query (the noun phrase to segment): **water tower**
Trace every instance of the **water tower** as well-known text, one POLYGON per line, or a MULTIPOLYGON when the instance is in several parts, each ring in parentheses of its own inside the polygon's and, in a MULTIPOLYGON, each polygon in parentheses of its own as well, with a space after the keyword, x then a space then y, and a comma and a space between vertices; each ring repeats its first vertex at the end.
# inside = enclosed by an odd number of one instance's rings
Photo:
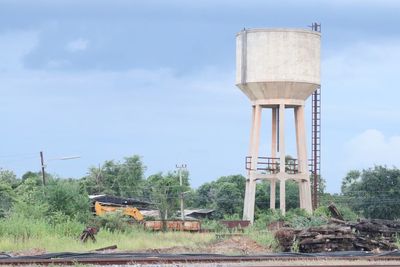
POLYGON ((236 35, 236 84, 250 100, 252 105, 252 122, 249 154, 246 158, 247 175, 243 219, 253 221, 254 215, 256 184, 258 180, 270 180, 270 208, 275 210, 276 183, 280 183, 280 210, 284 214, 286 209, 285 198, 285 180, 293 180, 297 182, 299 187, 300 207, 308 211, 312 211, 310 179, 307 152, 306 130, 304 109, 307 98, 315 92, 320 85, 320 42, 321 36, 318 31, 303 29, 245 29, 236 35), (297 158, 286 158, 285 145, 285 110, 293 110, 295 125, 297 158), (270 154, 265 156, 265 151, 260 151, 260 136, 268 136, 268 133, 260 133, 262 112, 263 109, 270 109, 272 115, 270 133, 271 143, 270 154))

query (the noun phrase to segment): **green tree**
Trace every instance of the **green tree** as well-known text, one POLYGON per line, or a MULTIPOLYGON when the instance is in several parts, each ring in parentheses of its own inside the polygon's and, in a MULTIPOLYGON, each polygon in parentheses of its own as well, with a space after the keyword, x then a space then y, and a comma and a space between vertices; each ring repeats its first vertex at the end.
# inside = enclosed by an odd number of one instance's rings
POLYGON ((241 197, 245 198, 244 197, 245 189, 246 184, 245 181, 246 180, 244 176, 240 175, 230 175, 228 176, 224 176, 220 177, 217 181, 217 183, 223 183, 225 182, 234 184, 237 189, 241 192, 241 197))
POLYGON ((400 210, 399 206, 400 202, 400 170, 396 168, 391 169, 384 166, 376 166, 373 168, 365 169, 361 171, 350 171, 343 180, 342 185, 342 194, 349 206, 354 210, 361 213, 364 216, 368 218, 393 219, 400 218, 400 210))
POLYGON ((6 214, 11 208, 16 199, 16 195, 14 191, 15 187, 17 187, 19 181, 16 176, 14 172, 10 171, 11 170, 0 169, 0 217, 4 217, 6 214))
POLYGON ((356 170, 352 170, 347 173, 347 174, 343 179, 342 183, 341 190, 343 194, 347 194, 351 192, 349 191, 353 191, 360 185, 362 173, 360 171, 356 170))
MULTIPOLYGON (((24 177, 22 181, 15 190, 16 194, 20 197, 17 198, 21 201, 28 203, 37 203, 39 202, 38 198, 44 194, 44 190, 42 182, 42 179, 39 173, 35 173, 29 172, 28 173, 23 175, 23 177, 24 177)), ((54 180, 52 178, 48 180, 50 181, 54 180)))
POLYGON ((196 196, 193 204, 195 207, 215 209, 216 212, 214 214, 217 218, 221 218, 226 215, 232 215, 237 214, 241 215, 243 207, 243 203, 245 190, 245 178, 241 175, 231 175, 229 176, 223 176, 219 178, 215 181, 201 185, 196 191, 196 196))
POLYGON ((81 221, 85 221, 90 213, 89 200, 87 193, 80 185, 79 180, 54 178, 50 175, 48 175, 48 181, 45 187, 42 183, 41 173, 28 172, 23 175, 23 180, 15 190, 16 200, 14 204, 14 212, 27 218, 33 218, 37 219, 45 216, 50 222, 55 218, 63 218, 66 216, 72 219, 77 219, 81 221))
POLYGON ((46 185, 45 189, 46 193, 43 195, 43 202, 47 203, 48 207, 49 207, 48 211, 53 214, 58 212, 70 217, 70 218, 77 219, 81 221, 85 221, 89 217, 90 211, 90 205, 88 196, 86 191, 82 190, 77 180, 69 179, 58 179, 52 181, 46 185))
POLYGON ((144 174, 145 168, 139 156, 136 155, 131 157, 126 157, 124 163, 120 167, 118 175, 118 178, 120 190, 120 195, 125 197, 136 196, 141 196, 142 189, 141 186, 144 179, 144 174))
POLYGON ((227 182, 221 182, 217 184, 216 193, 216 197, 215 202, 217 211, 225 215, 241 214, 243 209, 243 202, 242 193, 238 187, 235 183, 227 182))
POLYGON ((27 179, 33 177, 37 177, 41 176, 41 172, 35 172, 29 171, 25 173, 24 173, 21 178, 22 178, 22 182, 23 182, 27 179))
MULTIPOLYGON (((323 195, 325 193, 326 185, 326 181, 322 176, 318 175, 318 186, 317 191, 319 196, 323 195)), ((314 176, 315 175, 310 175, 310 179, 311 187, 312 192, 313 192, 314 176)))
POLYGON ((112 160, 106 161, 99 167, 90 167, 88 176, 84 177, 81 183, 86 189, 89 194, 107 194, 126 197, 134 197, 138 198, 143 196, 143 192, 142 188, 144 180, 144 174, 145 168, 139 156, 136 155, 124 158, 124 162, 116 162, 112 160))
POLYGON ((160 210, 160 214, 162 219, 167 219, 173 217, 179 209, 179 201, 181 192, 185 192, 190 190, 189 181, 189 174, 187 171, 182 173, 182 186, 180 186, 180 179, 178 173, 174 173, 170 172, 165 175, 161 173, 156 174, 152 175, 147 178, 146 185, 148 197, 153 204, 160 210))
MULTIPOLYGON (((289 210, 294 209, 298 209, 300 205, 299 196, 299 185, 297 182, 289 180, 289 181, 286 182, 286 209, 289 210)), ((279 198, 279 193, 277 194, 279 198)), ((279 192, 279 188, 278 187, 278 192, 279 192)))
POLYGON ((4 169, 0 169, 0 183, 4 183, 7 184, 13 188, 14 188, 18 185, 19 181, 17 178, 17 177, 13 171, 4 169))
MULTIPOLYGON (((270 207, 270 182, 264 181, 257 184, 256 191, 256 209, 257 213, 265 213, 270 207)), ((286 196, 286 209, 288 210, 295 209, 299 208, 299 196, 298 183, 294 181, 289 180, 285 182, 286 196)), ((280 200, 280 184, 276 182, 276 190, 275 188, 276 196, 276 206, 279 210, 280 200)))
POLYGON ((213 184, 211 183, 205 183, 201 185, 196 191, 194 203, 194 207, 207 208, 214 208, 216 207, 212 207, 213 199, 214 196, 212 194, 213 184))
POLYGON ((6 183, 1 181, 0 184, 0 200, 1 198, 0 205, 0 218, 4 217, 11 208, 13 204, 16 199, 16 195, 12 188, 9 184, 6 183))

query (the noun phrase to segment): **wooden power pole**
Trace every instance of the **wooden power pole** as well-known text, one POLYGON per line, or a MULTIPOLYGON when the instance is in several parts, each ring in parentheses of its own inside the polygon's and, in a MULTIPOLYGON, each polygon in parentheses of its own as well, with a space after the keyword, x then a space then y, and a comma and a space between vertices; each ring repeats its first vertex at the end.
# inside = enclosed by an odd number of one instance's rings
POLYGON ((180 195, 180 202, 181 216, 181 220, 183 221, 185 220, 184 207, 184 193, 182 188, 183 184, 182 175, 182 169, 186 169, 187 165, 186 164, 182 164, 180 165, 176 165, 176 169, 177 167, 179 170, 179 177, 181 190, 180 195))
POLYGON ((44 187, 46 185, 45 174, 45 169, 44 160, 43 151, 40 151, 41 167, 42 177, 42 181, 44 187))

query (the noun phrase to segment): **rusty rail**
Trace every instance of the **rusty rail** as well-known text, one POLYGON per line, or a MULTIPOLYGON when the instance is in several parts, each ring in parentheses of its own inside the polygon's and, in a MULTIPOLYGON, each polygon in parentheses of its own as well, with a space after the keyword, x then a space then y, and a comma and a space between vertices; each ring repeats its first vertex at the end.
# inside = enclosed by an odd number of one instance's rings
POLYGON ((261 262, 273 262, 277 265, 267 265, 270 266, 285 266, 278 262, 292 262, 289 266, 304 266, 304 261, 310 262, 310 264, 314 262, 328 260, 333 262, 338 261, 348 261, 348 264, 343 263, 331 265, 331 267, 348 266, 359 267, 370 266, 374 266, 374 262, 389 262, 386 264, 375 265, 380 267, 391 266, 399 266, 400 261, 400 257, 376 257, 372 256, 352 257, 286 257, 260 256, 229 256, 208 254, 200 255, 162 255, 126 257, 114 257, 107 255, 109 257, 100 257, 105 255, 100 254, 98 258, 89 257, 89 258, 80 257, 74 258, 64 258, 46 259, 29 257, 31 258, 4 258, 0 259, 0 265, 30 265, 34 264, 41 265, 65 265, 84 264, 107 265, 140 264, 163 264, 184 263, 188 264, 193 263, 218 263, 261 262), (355 261, 360 261, 358 260, 368 261, 369 264, 355 264, 355 261), (292 264, 298 262, 296 261, 303 262, 298 265, 292 264))

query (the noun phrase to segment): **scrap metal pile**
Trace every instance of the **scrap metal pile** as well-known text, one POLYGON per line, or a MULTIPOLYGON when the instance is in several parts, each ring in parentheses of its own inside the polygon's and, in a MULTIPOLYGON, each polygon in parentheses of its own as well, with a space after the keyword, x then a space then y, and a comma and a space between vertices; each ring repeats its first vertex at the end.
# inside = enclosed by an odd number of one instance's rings
POLYGON ((400 235, 400 221, 373 219, 369 220, 365 219, 358 220, 357 222, 346 222, 339 219, 333 218, 328 225, 317 227, 312 227, 302 230, 298 230, 291 228, 282 228, 275 233, 275 237, 283 251, 297 251, 305 253, 325 252, 336 251, 389 251, 397 249, 396 240, 399 233, 400 235))

